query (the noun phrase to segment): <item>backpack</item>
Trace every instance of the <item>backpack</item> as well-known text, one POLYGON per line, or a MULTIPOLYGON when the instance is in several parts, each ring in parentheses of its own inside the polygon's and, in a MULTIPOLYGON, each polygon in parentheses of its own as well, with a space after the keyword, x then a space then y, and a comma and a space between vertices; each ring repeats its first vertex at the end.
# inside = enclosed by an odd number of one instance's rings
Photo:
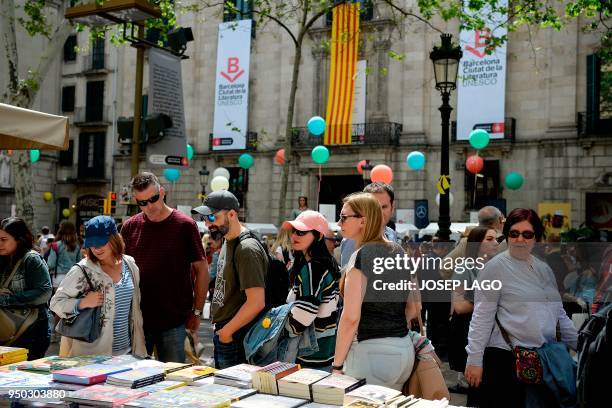
POLYGON ((289 274, 284 263, 276 258, 271 257, 265 245, 250 231, 239 236, 239 241, 235 247, 231 258, 234 259, 236 250, 241 242, 247 239, 254 239, 265 253, 268 260, 268 267, 266 273, 265 302, 266 305, 264 310, 266 311, 272 308, 286 304, 286 300, 290 289, 289 274))
POLYGON ((585 408, 598 406, 609 397, 609 370, 612 359, 612 303, 608 305, 589 317, 579 329, 577 350, 578 354, 577 383, 578 405, 585 408))

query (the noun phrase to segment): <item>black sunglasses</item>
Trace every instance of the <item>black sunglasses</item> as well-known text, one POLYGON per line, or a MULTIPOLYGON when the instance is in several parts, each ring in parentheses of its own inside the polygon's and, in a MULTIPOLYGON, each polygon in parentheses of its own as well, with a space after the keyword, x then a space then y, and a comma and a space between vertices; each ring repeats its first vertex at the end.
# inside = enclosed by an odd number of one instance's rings
POLYGON ((523 238, 529 240, 529 239, 533 239, 535 236, 535 232, 531 231, 522 231, 522 232, 515 230, 510 230, 508 233, 508 237, 515 239, 522 235, 523 238))
POLYGON ((342 215, 341 213, 340 218, 340 222, 344 223, 349 218, 361 218, 361 216, 359 215, 342 215))
POLYGON ((301 237, 306 235, 311 232, 313 232, 310 230, 306 231, 302 231, 295 229, 293 229, 292 233, 297 235, 301 237))
POLYGON ((138 206, 143 207, 147 206, 148 203, 152 203, 151 204, 155 203, 159 200, 160 196, 159 192, 155 195, 154 195, 148 199, 142 200, 136 200, 138 206))

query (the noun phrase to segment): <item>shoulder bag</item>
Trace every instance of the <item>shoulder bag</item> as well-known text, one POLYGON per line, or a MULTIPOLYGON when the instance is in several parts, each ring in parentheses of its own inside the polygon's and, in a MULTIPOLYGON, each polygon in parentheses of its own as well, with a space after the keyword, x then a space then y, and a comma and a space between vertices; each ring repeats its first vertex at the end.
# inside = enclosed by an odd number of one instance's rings
POLYGON ((542 363, 536 348, 530 348, 518 346, 513 346, 511 342, 508 334, 499 321, 499 320, 496 314, 495 319, 500 329, 503 338, 510 348, 515 358, 515 364, 516 376, 520 382, 528 384, 542 384, 543 372, 542 363))
MULTIPOLYGON (((76 316, 66 319, 61 319, 55 329, 60 335, 84 342, 91 343, 95 341, 100 337, 102 325, 102 309, 99 305, 98 307, 84 309, 76 316)), ((82 294, 79 298, 81 298, 89 292, 95 290, 89 276, 83 267, 77 264, 75 265, 81 269, 87 281, 90 290, 82 294)))
MULTIPOLYGON (((38 318, 38 308, 32 308, 24 307, 20 308, 6 307, 0 307, 0 346, 9 346, 17 340, 38 318)), ((23 258, 17 262, 9 276, 5 280, 0 288, 0 294, 12 294, 8 287, 12 279, 13 279, 23 260, 23 258)))

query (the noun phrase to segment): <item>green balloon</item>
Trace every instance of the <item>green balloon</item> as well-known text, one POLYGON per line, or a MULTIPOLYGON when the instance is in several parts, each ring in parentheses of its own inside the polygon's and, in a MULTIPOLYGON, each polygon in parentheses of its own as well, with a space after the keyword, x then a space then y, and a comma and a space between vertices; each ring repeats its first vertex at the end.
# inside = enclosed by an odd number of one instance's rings
POLYGON ((471 132, 469 137, 469 141, 472 146, 473 147, 478 150, 483 149, 489 144, 490 138, 489 134, 486 130, 482 129, 476 129, 471 132))
POLYGON ((511 172, 506 175, 505 180, 506 187, 512 190, 517 190, 522 186, 524 182, 524 178, 523 177, 520 173, 516 172, 511 172))
POLYGON ((191 161, 194 155, 194 151, 193 147, 189 144, 187 144, 187 159, 191 161))
POLYGON ((249 154, 247 153, 243 153, 239 158, 238 163, 239 161, 239 166, 244 169, 248 169, 254 165, 254 158, 249 154))
POLYGON ((330 154, 328 149, 324 146, 320 145, 315 147, 314 147, 311 153, 312 160, 316 163, 319 164, 325 164, 329 159, 330 154))
POLYGON ((30 159, 32 163, 36 163, 40 158, 41 152, 40 154, 40 150, 34 149, 32 150, 30 150, 30 159))

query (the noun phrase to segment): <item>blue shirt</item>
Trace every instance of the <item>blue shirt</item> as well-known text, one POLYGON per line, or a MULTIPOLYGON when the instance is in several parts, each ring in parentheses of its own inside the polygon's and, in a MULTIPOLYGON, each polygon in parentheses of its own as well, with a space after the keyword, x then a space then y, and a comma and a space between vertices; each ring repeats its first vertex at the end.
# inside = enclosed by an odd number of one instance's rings
POLYGON ((57 274, 67 274, 74 264, 79 262, 82 259, 80 246, 77 244, 74 251, 70 251, 66 245, 61 241, 57 241, 57 252, 51 248, 47 263, 51 271, 55 269, 57 274))
POLYGON ((132 277, 128 267, 127 262, 123 261, 122 272, 119 282, 113 284, 115 291, 115 315, 113 321, 113 352, 123 351, 129 349, 130 343, 129 319, 134 288, 132 277))
MULTIPOLYGON (((342 240, 340 247, 341 255, 340 266, 344 267, 349 260, 351 256, 355 250, 355 241, 351 239, 346 238, 342 240)), ((386 226, 385 225, 384 236, 386 239, 395 243, 397 240, 397 233, 392 229, 386 226)))

